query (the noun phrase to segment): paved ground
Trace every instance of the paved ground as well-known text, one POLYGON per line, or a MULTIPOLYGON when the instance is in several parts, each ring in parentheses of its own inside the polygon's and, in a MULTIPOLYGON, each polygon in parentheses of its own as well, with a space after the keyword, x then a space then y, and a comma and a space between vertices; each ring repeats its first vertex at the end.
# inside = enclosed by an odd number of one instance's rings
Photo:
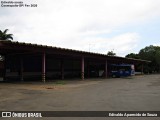
MULTIPOLYGON (((21 111, 19 110, 25 111, 29 110, 42 111, 56 111, 60 110, 65 111, 106 111, 160 111, 160 75, 146 75, 144 76, 137 76, 130 78, 103 79, 95 79, 82 81, 78 81, 70 82, 72 81, 64 82, 67 84, 61 83, 65 85, 50 83, 43 84, 41 83, 0 83, 0 111, 21 111)), ((83 120, 87 120, 90 118, 83 118, 83 120)), ((119 120, 124 120, 128 118, 122 118, 119 120)), ((116 120, 115 118, 111 118, 109 119, 116 120)), ((91 118, 94 120, 99 118, 91 118)), ((56 118, 59 119, 66 119, 64 118, 56 118)), ((151 118, 144 118, 149 120, 151 118)), ((141 120, 142 118, 138 119, 141 120)), ((158 119, 159 118, 153 118, 158 119)))

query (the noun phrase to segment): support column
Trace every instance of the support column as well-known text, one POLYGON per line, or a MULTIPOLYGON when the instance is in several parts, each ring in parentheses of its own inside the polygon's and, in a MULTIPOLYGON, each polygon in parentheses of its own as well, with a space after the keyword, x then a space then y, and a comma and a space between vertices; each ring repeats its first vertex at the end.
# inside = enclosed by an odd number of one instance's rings
POLYGON ((21 58, 20 61, 20 80, 23 81, 24 80, 23 73, 24 68, 23 67, 23 58, 21 58))
POLYGON ((84 57, 82 57, 81 62, 81 79, 84 80, 84 57))
POLYGON ((89 60, 87 63, 87 76, 89 79, 90 75, 90 71, 89 64, 89 60))
POLYGON ((46 70, 46 67, 45 69, 46 65, 46 55, 44 51, 42 54, 42 81, 45 83, 46 70))
POLYGON ((143 68, 144 70, 144 65, 142 63, 141 69, 141 73, 143 76, 143 70, 144 72, 143 68))
POLYGON ((108 63, 106 59, 105 64, 105 71, 104 69, 105 75, 104 73, 106 79, 108 76, 108 70, 107 66, 108 68, 108 63))
POLYGON ((6 81, 6 62, 7 58, 6 60, 6 55, 4 56, 3 65, 4 65, 3 68, 4 69, 3 72, 3 81, 6 81))
POLYGON ((64 60, 62 58, 61 63, 61 78, 63 81, 64 77, 64 60))

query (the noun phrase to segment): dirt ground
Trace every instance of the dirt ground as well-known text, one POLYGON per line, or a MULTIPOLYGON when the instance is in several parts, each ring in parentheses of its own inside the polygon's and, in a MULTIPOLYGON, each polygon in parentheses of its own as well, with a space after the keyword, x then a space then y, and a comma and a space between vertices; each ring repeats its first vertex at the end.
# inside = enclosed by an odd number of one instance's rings
MULTIPOLYGON (((135 76, 127 78, 102 79, 93 79, 81 81, 79 80, 66 81, 62 84, 55 84, 55 82, 50 82, 42 83, 38 82, 30 83, 32 82, 16 83, 0 83, 0 111, 160 111, 160 75, 142 75, 140 76, 135 76)), ((126 120, 128 118, 121 118, 117 120, 126 120)), ((56 118, 59 120, 63 120, 66 118, 56 118)), ((159 118, 153 118, 150 120, 158 120, 159 118)), ((90 118, 83 118, 82 120, 87 120, 90 118)), ((115 118, 109 118, 112 120, 116 120, 115 118)), ((145 120, 149 120, 150 118, 145 118, 145 120)), ((94 120, 99 118, 91 118, 94 120)), ((82 119, 82 118, 76 118, 77 119, 82 119)), ((141 118, 137 120, 141 120, 141 118)), ((134 118, 129 118, 132 119, 134 118)))

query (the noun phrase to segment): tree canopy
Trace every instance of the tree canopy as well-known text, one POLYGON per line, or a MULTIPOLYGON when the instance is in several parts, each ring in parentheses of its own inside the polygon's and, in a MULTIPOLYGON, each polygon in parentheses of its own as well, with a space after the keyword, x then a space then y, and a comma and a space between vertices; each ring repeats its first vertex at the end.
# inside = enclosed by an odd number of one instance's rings
POLYGON ((124 57, 131 58, 139 59, 140 58, 138 54, 132 53, 129 54, 124 57))
POLYGON ((13 34, 7 34, 8 30, 9 29, 6 29, 3 31, 0 30, 0 40, 13 40, 13 36, 12 38, 13 34))
POLYGON ((146 71, 151 72, 160 72, 160 46, 156 46, 150 45, 151 46, 146 46, 146 47, 140 50, 138 54, 132 53, 131 53, 125 56, 131 58, 142 59, 151 61, 152 62, 147 65, 149 66, 144 66, 146 71))
POLYGON ((116 56, 116 52, 115 54, 113 51, 108 51, 107 55, 112 56, 116 56))

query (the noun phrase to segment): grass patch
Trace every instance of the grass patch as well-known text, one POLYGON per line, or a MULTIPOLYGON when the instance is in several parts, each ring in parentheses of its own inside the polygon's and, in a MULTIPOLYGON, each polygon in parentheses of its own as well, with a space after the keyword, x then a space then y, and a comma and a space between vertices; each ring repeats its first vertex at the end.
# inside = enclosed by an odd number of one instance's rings
POLYGON ((59 80, 61 81, 56 81, 55 84, 65 85, 66 83, 66 81, 59 80))

